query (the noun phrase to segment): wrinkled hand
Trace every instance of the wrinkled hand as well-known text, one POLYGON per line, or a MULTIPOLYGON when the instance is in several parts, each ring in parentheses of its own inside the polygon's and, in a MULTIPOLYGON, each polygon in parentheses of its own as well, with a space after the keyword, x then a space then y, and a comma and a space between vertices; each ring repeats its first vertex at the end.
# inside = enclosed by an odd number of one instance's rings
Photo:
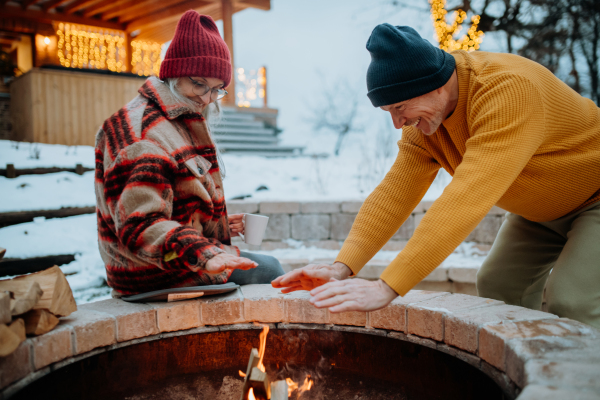
POLYGON ((288 293, 299 290, 311 290, 320 286, 328 282, 332 279, 341 280, 345 279, 350 276, 352 272, 344 263, 337 262, 332 265, 326 264, 311 264, 299 269, 294 270, 284 275, 277 278, 271 283, 274 288, 283 288, 282 293, 288 293))
POLYGON ((232 215, 228 215, 229 226, 231 234, 231 237, 235 237, 239 236, 240 233, 244 235, 245 228, 243 219, 244 215, 245 214, 230 214, 232 215))
POLYGON ((363 311, 372 311, 380 309, 388 305, 398 294, 382 280, 374 281, 369 281, 361 279, 352 279, 341 281, 333 279, 328 283, 312 290, 310 302, 317 308, 328 308, 330 312, 363 311))
POLYGON ((206 262, 205 267, 206 272, 210 274, 217 274, 222 272, 227 269, 237 269, 246 270, 258 267, 257 263, 249 259, 232 255, 226 253, 222 253, 215 256, 206 262))

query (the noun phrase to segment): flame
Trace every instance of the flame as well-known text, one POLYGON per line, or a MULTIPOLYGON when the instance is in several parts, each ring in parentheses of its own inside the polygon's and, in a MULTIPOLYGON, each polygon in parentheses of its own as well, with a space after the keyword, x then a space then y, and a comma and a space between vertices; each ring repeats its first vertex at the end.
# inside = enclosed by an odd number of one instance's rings
POLYGON ((253 392, 253 388, 250 388, 249 392, 248 393, 248 400, 256 400, 256 399, 253 392))
POLYGON ((259 362, 257 366, 257 368, 263 372, 265 372, 265 367, 263 363, 263 361, 266 345, 266 341, 269 330, 269 326, 267 325, 262 325, 263 329, 260 335, 259 336, 260 340, 259 353, 259 362))
POLYGON ((293 391, 297 389, 299 385, 290 378, 286 378, 286 382, 288 385, 288 398, 293 392, 293 391))
POLYGON ((246 377, 246 374, 240 370, 239 369, 239 373, 240 377, 246 377))
POLYGON ((307 375, 302 386, 298 388, 299 395, 300 394, 304 392, 310 390, 313 384, 313 382, 311 378, 310 380, 310 375, 307 375))

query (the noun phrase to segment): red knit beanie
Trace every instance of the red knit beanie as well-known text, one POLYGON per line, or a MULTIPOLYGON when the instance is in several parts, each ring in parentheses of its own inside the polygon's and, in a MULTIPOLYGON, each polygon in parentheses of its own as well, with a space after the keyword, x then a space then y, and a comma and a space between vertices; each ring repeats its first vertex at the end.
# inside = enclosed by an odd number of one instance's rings
POLYGON ((216 25, 210 16, 202 15, 193 10, 188 10, 181 18, 178 23, 174 37, 168 48, 164 59, 161 63, 159 77, 160 79, 180 77, 206 77, 217 78, 224 81, 225 87, 229 86, 232 76, 232 69, 230 52, 226 44, 220 35, 216 25))

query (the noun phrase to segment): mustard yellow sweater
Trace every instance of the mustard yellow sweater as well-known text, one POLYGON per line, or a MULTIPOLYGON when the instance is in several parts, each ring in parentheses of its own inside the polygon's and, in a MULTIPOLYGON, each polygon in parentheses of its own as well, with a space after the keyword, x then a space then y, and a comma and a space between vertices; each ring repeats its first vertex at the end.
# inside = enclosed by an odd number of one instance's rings
POLYGON ((448 257, 477 225, 494 205, 533 221, 547 221, 556 219, 600 200, 600 109, 590 100, 579 95, 542 66, 519 56, 496 53, 454 51, 459 87, 458 103, 454 112, 432 136, 426 136, 413 127, 404 128, 396 161, 384 179, 365 201, 337 258, 357 273, 393 235, 409 216, 426 192, 441 166, 454 177, 451 182, 427 212, 406 246, 381 275, 382 279, 400 295, 404 295, 448 257))

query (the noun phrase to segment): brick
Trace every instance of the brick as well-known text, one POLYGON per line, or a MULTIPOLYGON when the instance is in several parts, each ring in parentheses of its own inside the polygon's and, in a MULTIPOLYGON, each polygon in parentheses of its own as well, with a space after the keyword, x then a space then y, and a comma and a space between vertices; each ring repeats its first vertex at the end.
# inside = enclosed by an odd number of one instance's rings
POLYGON ((297 215, 293 215, 291 221, 291 226, 292 238, 298 240, 318 240, 329 239, 330 235, 331 218, 329 215, 317 214, 301 214, 297 215))
POLYGON ((369 312, 368 325, 369 327, 396 331, 406 333, 406 309, 407 305, 424 301, 434 298, 448 295, 448 293, 431 292, 416 290, 410 290, 405 296, 396 298, 387 306, 379 310, 369 312))
POLYGON ((496 237, 501 225, 502 221, 502 217, 494 215, 487 215, 479 224, 470 234, 464 241, 472 241, 480 243, 485 243, 489 244, 493 243, 496 237))
POLYGON ((360 208, 362 207, 363 201, 346 201, 341 203, 341 209, 342 213, 351 213, 355 214, 359 212, 360 208))
POLYGON ((407 309, 408 326, 408 333, 438 341, 442 341, 444 337, 444 316, 458 310, 462 309, 486 306, 497 304, 501 304, 501 302, 494 300, 459 294, 452 294, 452 295, 436 298, 416 304, 409 305, 407 309))
POLYGON ((437 344, 434 340, 428 339, 413 335, 409 334, 406 335, 406 340, 413 343, 423 346, 428 347, 433 349, 437 349, 437 344))
POLYGON ((74 351, 75 355, 89 352, 95 348, 107 346, 116 343, 116 317, 103 313, 95 312, 91 310, 84 310, 80 309, 67 317, 61 319, 61 323, 69 326, 73 329, 74 351))
POLYGON ((444 282, 448 281, 448 269, 443 266, 439 266, 426 277, 423 279, 424 281, 435 282, 444 282))
POLYGON ((339 202, 326 202, 312 201, 310 202, 305 202, 301 203, 301 213, 306 214, 327 214, 338 213, 342 210, 339 202))
POLYGON ((199 300, 201 308, 201 320, 203 325, 223 325, 241 323, 246 322, 243 312, 243 298, 239 289, 238 290, 225 294, 207 297, 199 300))
POLYGON ((82 310, 91 310, 106 313, 115 317, 117 322, 117 341, 121 342, 143 337, 154 335, 159 333, 156 321, 156 311, 148 305, 135 303, 128 303, 122 300, 116 299, 111 299, 102 301, 85 304, 78 307, 82 310))
POLYGON ((477 272, 479 268, 466 267, 446 266, 448 273, 448 279, 455 282, 473 283, 474 285, 476 282, 476 278, 477 272))
POLYGON ((255 201, 237 200, 228 200, 226 204, 228 213, 231 214, 249 213, 251 214, 258 213, 259 209, 259 203, 255 201))
POLYGON ((512 321, 543 319, 549 318, 550 314, 511 305, 500 304, 489 307, 457 311, 445 317, 444 326, 444 342, 452 346, 465 350, 474 354, 478 353, 478 333, 480 328, 486 324, 490 323, 494 323, 507 320, 512 321))
POLYGON ((305 247, 315 247, 320 249, 339 250, 341 249, 341 242, 336 240, 307 240, 302 242, 305 247))
POLYGON ((521 376, 513 378, 509 371, 508 375, 520 387, 531 384, 536 384, 561 387, 568 387, 581 389, 585 388, 591 391, 595 391, 600 397, 600 365, 597 363, 588 363, 561 361, 554 361, 537 359, 525 361, 521 376))
POLYGON ((381 250, 388 251, 401 251, 406 245, 408 241, 409 240, 390 240, 383 246, 381 250))
POLYGON ((377 329, 360 327, 352 326, 347 326, 331 325, 331 330, 335 331, 350 332, 385 337, 387 336, 387 332, 383 330, 379 330, 377 329))
POLYGON ((19 380, 25 377, 29 374, 33 372, 31 361, 31 349, 32 341, 29 339, 21 343, 14 352, 5 357, 0 357, 0 389, 2 389, 14 382, 19 380))
POLYGON ((395 240, 410 239, 413 233, 415 228, 414 223, 414 218, 411 214, 404 223, 392 237, 391 239, 395 240))
POLYGON ((33 360, 34 368, 38 370, 56 362, 60 361, 73 355, 72 330, 70 326, 60 324, 51 331, 31 339, 33 354, 33 360))
POLYGON ((298 214, 300 211, 300 202, 294 202, 279 201, 275 202, 260 202, 260 214, 298 214))
POLYGON ((286 322, 293 323, 304 323, 325 324, 329 323, 329 313, 327 309, 319 309, 313 306, 309 301, 310 297, 310 293, 306 291, 295 291, 284 296, 284 300, 286 305, 286 322))
POLYGON ((268 215, 269 220, 263 240, 275 240, 279 241, 291 238, 291 219, 289 215, 285 214, 272 214, 268 215))
POLYGON ((284 296, 279 289, 275 289, 271 285, 265 284, 257 284, 255 285, 245 285, 241 287, 243 297, 244 315, 246 321, 254 321, 272 323, 285 321, 285 317, 284 296))
POLYGON ((540 336, 554 336, 558 337, 571 336, 579 336, 585 333, 587 326, 568 323, 571 320, 559 319, 545 319, 541 320, 512 322, 508 321, 485 325, 480 329, 479 338, 479 349, 480 357, 489 363, 502 371, 506 371, 506 344, 509 340, 532 338, 540 336))
POLYGON ((151 303, 147 304, 156 310, 157 322, 158 328, 160 332, 167 332, 192 329, 201 326, 200 303, 196 298, 192 300, 171 302, 151 303))
POLYGON ((367 312, 348 312, 334 313, 330 312, 329 315, 330 323, 338 325, 347 325, 363 327, 367 325, 367 312))
POLYGON ((349 233, 353 223, 356 217, 356 214, 333 214, 331 217, 331 239, 338 240, 345 240, 349 233))
POLYGON ((520 400, 563 400, 567 399, 580 400, 597 400, 600 398, 599 394, 588 391, 584 389, 570 388, 559 388, 552 385, 547 386, 541 385, 528 385, 520 394, 518 398, 520 400))

